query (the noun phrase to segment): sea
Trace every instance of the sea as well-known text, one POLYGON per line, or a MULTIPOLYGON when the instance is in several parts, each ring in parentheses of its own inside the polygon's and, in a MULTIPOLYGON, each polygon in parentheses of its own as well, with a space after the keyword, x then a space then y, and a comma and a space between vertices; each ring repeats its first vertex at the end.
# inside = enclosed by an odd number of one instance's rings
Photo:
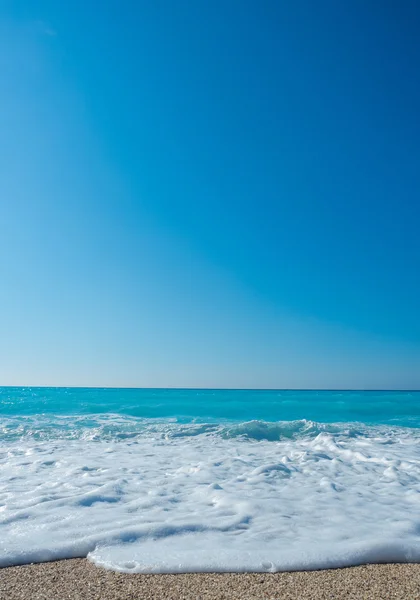
POLYGON ((228 572, 262 572, 330 568, 380 562, 420 562, 420 392, 336 391, 29 388, 0 387, 0 563, 1 567, 84 556, 100 567, 131 573, 228 572))

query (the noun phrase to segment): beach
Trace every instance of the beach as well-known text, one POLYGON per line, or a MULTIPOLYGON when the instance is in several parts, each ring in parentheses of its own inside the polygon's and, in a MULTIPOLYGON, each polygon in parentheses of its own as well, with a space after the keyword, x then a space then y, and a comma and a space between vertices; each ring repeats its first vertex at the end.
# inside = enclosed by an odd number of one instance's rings
POLYGON ((414 600, 420 598, 420 564, 393 564, 371 565, 332 570, 285 572, 272 574, 250 573, 243 574, 227 573, 210 573, 147 575, 118 573, 97 567, 85 559, 70 559, 61 561, 6 568, 0 570, 0 598, 10 600, 148 600, 162 599, 173 600, 231 600, 288 599, 310 600, 338 599, 357 600, 414 600))

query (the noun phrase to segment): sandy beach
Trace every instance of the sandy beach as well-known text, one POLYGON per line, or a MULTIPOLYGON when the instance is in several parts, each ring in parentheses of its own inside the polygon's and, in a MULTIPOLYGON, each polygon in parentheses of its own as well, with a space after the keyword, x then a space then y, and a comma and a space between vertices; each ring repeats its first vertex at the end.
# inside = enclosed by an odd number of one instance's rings
POLYGON ((397 564, 371 565, 342 569, 305 572, 293 572, 270 574, 188 574, 166 575, 127 575, 100 569, 83 558, 0 569, 0 598, 6 600, 138 600, 164 599, 171 600, 225 600, 290 599, 309 600, 340 599, 357 600, 420 599, 420 564, 397 564))

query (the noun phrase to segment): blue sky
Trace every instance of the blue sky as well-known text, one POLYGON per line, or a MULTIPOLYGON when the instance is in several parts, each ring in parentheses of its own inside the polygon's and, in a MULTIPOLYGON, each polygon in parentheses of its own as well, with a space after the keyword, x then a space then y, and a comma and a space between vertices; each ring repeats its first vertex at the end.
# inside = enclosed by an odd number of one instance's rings
POLYGON ((0 192, 2 232, 0 238, 0 383, 20 385, 78 385, 232 387, 420 388, 420 78, 419 9, 416 2, 331 1, 265 2, 236 1, 72 2, 15 0, 0 7, 0 192))

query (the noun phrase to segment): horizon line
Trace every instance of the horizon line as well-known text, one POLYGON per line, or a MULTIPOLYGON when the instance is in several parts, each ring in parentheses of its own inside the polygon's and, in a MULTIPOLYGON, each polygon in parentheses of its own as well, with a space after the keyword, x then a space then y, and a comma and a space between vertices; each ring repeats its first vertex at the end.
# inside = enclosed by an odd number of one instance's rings
POLYGON ((243 387, 194 387, 164 386, 104 386, 90 385, 86 386, 74 385, 0 385, 0 389, 8 388, 21 389, 71 389, 80 390, 84 389, 101 390, 159 390, 168 391, 170 390, 187 391, 270 391, 289 392, 293 391, 300 392, 392 392, 420 392, 420 388, 325 388, 309 388, 311 387, 299 388, 295 387, 289 388, 264 388, 255 387, 251 388, 243 387))

